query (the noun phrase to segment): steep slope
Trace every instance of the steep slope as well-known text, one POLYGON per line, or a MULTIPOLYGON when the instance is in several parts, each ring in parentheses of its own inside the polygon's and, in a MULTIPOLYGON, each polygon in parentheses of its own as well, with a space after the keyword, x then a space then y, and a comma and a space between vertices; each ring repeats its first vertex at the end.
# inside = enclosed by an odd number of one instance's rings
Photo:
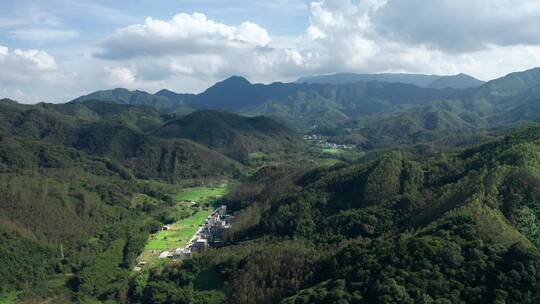
POLYGON ((411 160, 402 153, 394 152, 371 164, 330 170, 316 175, 310 174, 300 182, 306 194, 296 194, 294 199, 286 199, 276 202, 273 208, 269 210, 261 224, 264 230, 279 234, 300 235, 310 238, 322 237, 330 231, 342 237, 371 237, 413 229, 420 233, 436 224, 457 216, 465 216, 473 219, 475 232, 486 241, 509 247, 518 241, 540 248, 540 239, 530 226, 523 226, 522 211, 527 208, 533 211, 534 221, 540 220, 540 214, 536 211, 540 203, 540 148, 540 128, 530 128, 501 140, 453 154, 446 154, 422 160, 411 160), (288 214, 285 210, 300 210, 317 216, 312 217, 316 225, 306 226, 301 221, 303 214, 288 214), (388 218, 372 219, 365 223, 363 216, 379 211, 387 212, 388 218), (299 199, 309 193, 312 197, 308 202, 299 199))
POLYGON ((162 127, 169 118, 161 114, 153 108, 113 104, 95 101, 86 101, 78 103, 70 103, 62 105, 41 104, 33 106, 0 103, 0 115, 5 115, 5 119, 0 122, 0 130, 6 133, 24 138, 70 147, 94 156, 107 157, 131 169, 138 177, 164 179, 169 181, 187 178, 215 176, 235 176, 239 174, 240 165, 217 152, 188 140, 179 141, 156 138, 149 134, 162 127))
POLYGON ((266 117, 243 117, 235 114, 214 110, 201 110, 175 120, 171 121, 163 126, 155 135, 165 138, 185 138, 221 152, 237 160, 244 160, 250 153, 257 152, 262 152, 269 153, 291 151, 298 148, 299 144, 299 139, 297 135, 289 129, 274 121, 266 117))
POLYGON ((259 90, 243 77, 234 76, 217 83, 200 94, 197 95, 195 101, 191 101, 190 106, 202 109, 207 108, 229 110, 236 110, 255 104, 260 103, 264 98, 264 93, 259 90))
MULTIPOLYGON (((137 185, 128 171, 108 160, 89 156, 74 149, 26 138, 10 136, 3 133, 0 137, 0 238, 2 242, 0 257, 3 261, 11 261, 0 267, 0 292, 14 288, 31 291, 37 291, 47 284, 47 280, 57 273, 66 270, 78 276, 86 268, 94 264, 104 262, 100 254, 107 249, 113 240, 118 240, 120 259, 122 259, 122 250, 140 250, 126 243, 127 238, 134 240, 139 238, 145 239, 148 234, 143 217, 129 208, 132 194, 139 191, 137 185)), ((119 263, 107 269, 109 277, 104 276, 100 278, 105 284, 109 283, 108 278, 124 273, 134 261, 132 256, 126 255, 124 267, 119 263)), ((81 285, 92 284, 97 278, 89 279, 81 285)), ((95 275, 104 275, 96 271, 95 275)))
POLYGON ((540 299, 539 285, 540 252, 540 128, 530 128, 489 143, 459 152, 442 154, 429 158, 415 158, 396 151, 370 162, 305 171, 288 168, 275 169, 267 168, 250 179, 228 198, 228 208, 239 211, 227 246, 209 253, 187 265, 171 265, 148 282, 137 286, 144 300, 157 302, 176 294, 189 295, 200 294, 204 289, 196 284, 210 272, 219 273, 224 283, 209 290, 220 303, 446 303, 537 303, 540 299), (179 278, 192 278, 180 282, 179 278))
POLYGON ((527 71, 511 73, 501 78, 490 81, 478 89, 474 95, 474 97, 488 99, 491 103, 512 102, 511 96, 512 97, 525 92, 528 90, 540 85, 540 68, 535 68, 527 71))

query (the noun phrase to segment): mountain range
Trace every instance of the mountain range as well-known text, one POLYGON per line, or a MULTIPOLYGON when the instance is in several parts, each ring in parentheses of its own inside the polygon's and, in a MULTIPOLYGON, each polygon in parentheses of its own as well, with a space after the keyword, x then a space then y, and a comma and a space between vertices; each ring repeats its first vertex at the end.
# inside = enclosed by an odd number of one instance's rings
POLYGON ((436 88, 440 89, 447 88, 452 88, 461 89, 473 87, 477 87, 483 84, 484 82, 473 77, 462 73, 455 75, 444 76, 438 75, 410 74, 387 73, 375 74, 335 73, 337 74, 326 75, 310 76, 299 78, 295 83, 308 83, 331 84, 346 84, 358 82, 366 82, 373 81, 410 84, 420 87, 429 88, 436 88))
POLYGON ((469 79, 467 75, 445 76, 402 74, 381 74, 369 75, 357 74, 353 77, 344 77, 350 74, 339 74, 321 77, 305 78, 299 82, 292 83, 252 84, 243 77, 234 76, 216 84, 199 94, 180 94, 165 90, 152 94, 121 89, 97 92, 75 99, 73 103, 94 100, 125 104, 147 105, 167 112, 184 114, 197 109, 216 109, 225 110, 248 116, 268 116, 300 132, 339 135, 339 139, 368 147, 383 147, 388 142, 409 144, 427 142, 444 134, 454 133, 467 134, 482 129, 486 130, 539 121, 540 113, 530 110, 537 108, 537 101, 540 97, 540 69, 532 69, 527 71, 512 73, 504 77, 484 83, 478 82, 467 88, 433 88, 446 86, 439 83, 469 79), (310 80, 329 83, 305 83, 310 80), (368 81, 345 81, 354 78, 368 81))
POLYGON ((159 111, 153 107, 118 104, 94 100, 80 103, 24 105, 3 99, 0 103, 0 132, 15 137, 22 141, 36 141, 68 148, 73 148, 97 157, 105 157, 126 167, 138 178, 155 178, 169 180, 194 177, 238 175, 242 166, 240 162, 247 159, 249 154, 255 152, 264 152, 273 153, 298 148, 299 137, 296 133, 266 117, 247 118, 235 114, 212 110, 200 110, 179 118, 159 111), (202 132, 206 126, 207 133, 202 132))
POLYGON ((14 292, 21 301, 60 303, 72 302, 165 303, 439 303, 511 303, 538 303, 540 299, 540 155, 540 126, 522 127, 540 120, 540 68, 508 75, 476 87, 439 89, 398 82, 366 81, 340 84, 296 83, 253 84, 241 77, 231 77, 198 94, 179 94, 164 90, 155 94, 121 89, 97 92, 64 104, 23 105, 9 99, 0 100, 0 259, 7 262, 0 266, 0 293, 14 292), (231 191, 221 202, 236 216, 219 247, 179 263, 152 263, 140 273, 132 271, 152 234, 200 207, 180 203, 177 195, 188 186, 219 185, 228 179, 231 191), (334 143, 356 143, 351 152, 325 148, 334 143), (320 142, 302 141, 300 134, 318 134, 320 142), (347 153, 361 156, 347 159, 347 153))

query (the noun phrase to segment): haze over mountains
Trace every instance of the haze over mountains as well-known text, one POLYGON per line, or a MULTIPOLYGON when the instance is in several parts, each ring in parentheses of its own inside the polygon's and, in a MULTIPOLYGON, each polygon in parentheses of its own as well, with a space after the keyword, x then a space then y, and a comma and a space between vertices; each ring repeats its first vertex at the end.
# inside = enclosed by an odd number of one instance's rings
POLYGON ((98 91, 78 98, 73 101, 77 102, 92 99, 111 101, 123 104, 136 104, 151 105, 161 108, 172 109, 182 106, 189 106, 197 108, 217 108, 235 110, 263 103, 262 99, 271 99, 280 88, 289 85, 290 89, 282 94, 286 94, 295 90, 293 84, 327 84, 340 85, 361 82, 380 82, 409 84, 424 88, 432 88, 441 89, 450 88, 461 89, 481 86, 484 82, 464 74, 449 76, 414 74, 354 74, 338 73, 331 75, 327 75, 303 77, 292 83, 275 83, 270 85, 252 84, 246 79, 240 76, 233 76, 223 81, 217 83, 200 94, 183 94, 164 89, 152 94, 142 91, 130 91, 120 88, 112 90, 98 91), (217 103, 220 98, 228 101, 217 103))
POLYGON ((294 83, 252 84, 244 78, 235 76, 218 83, 199 94, 180 94, 167 90, 162 90, 154 94, 138 91, 129 91, 122 89, 96 92, 76 99, 75 103, 87 100, 99 100, 116 103, 152 106, 165 111, 183 113, 205 108, 226 110, 250 116, 263 115, 271 117, 301 132, 333 132, 337 129, 354 129, 347 137, 350 141, 354 136, 359 143, 369 137, 373 138, 402 141, 421 141, 439 131, 452 130, 465 131, 480 128, 491 128, 521 122, 534 122, 540 118, 540 114, 524 110, 537 107, 536 101, 539 96, 539 68, 523 72, 518 72, 484 83, 474 80, 465 75, 445 76, 402 74, 349 75, 339 74, 300 80, 305 81, 339 83, 294 83), (454 83, 458 87, 463 87, 463 81, 468 82, 467 88, 452 88, 444 85, 454 83), (369 80, 349 82, 351 78, 369 80))
POLYGON ((357 82, 379 81, 382 82, 395 82, 415 85, 419 87, 444 89, 442 88, 452 88, 461 89, 480 86, 485 82, 473 77, 462 73, 455 75, 446 76, 417 74, 401 74, 393 73, 371 74, 339 73, 334 74, 302 77, 297 80, 296 83, 311 83, 334 84, 345 84, 357 82))

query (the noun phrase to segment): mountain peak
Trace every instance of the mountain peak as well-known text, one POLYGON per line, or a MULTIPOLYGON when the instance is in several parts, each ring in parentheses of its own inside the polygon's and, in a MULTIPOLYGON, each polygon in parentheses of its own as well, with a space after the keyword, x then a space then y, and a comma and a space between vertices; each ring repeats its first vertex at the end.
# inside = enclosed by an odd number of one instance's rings
POLYGON ((167 95, 172 93, 173 94, 177 94, 177 93, 167 89, 162 89, 160 90, 153 95, 167 95))
POLYGON ((228 78, 218 83, 218 84, 237 85, 251 85, 251 83, 245 78, 241 76, 232 76, 228 78))

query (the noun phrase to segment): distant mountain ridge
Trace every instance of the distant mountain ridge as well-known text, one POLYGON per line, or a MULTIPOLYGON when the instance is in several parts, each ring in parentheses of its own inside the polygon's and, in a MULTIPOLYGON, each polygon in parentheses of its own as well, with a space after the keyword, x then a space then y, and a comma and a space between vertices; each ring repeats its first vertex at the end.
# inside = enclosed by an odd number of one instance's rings
POLYGON ((360 82, 377 82, 409 84, 422 88, 431 88, 438 89, 453 88, 460 89, 481 86, 484 82, 464 74, 449 76, 410 74, 353 74, 342 73, 338 74, 304 77, 292 83, 253 84, 243 77, 239 76, 233 76, 215 84, 199 94, 177 93, 167 89, 163 89, 153 94, 138 90, 132 91, 122 88, 94 92, 77 98, 72 101, 76 103, 92 100, 97 100, 122 104, 141 105, 150 106, 168 111, 175 111, 180 108, 207 109, 220 109, 232 111, 239 111, 277 99, 283 99, 299 91, 313 88, 317 85, 345 85, 360 82))
POLYGON ((298 134, 267 117, 258 117, 248 118, 232 113, 206 110, 196 111, 186 116, 165 113, 148 106, 122 105, 109 102, 92 100, 62 104, 48 104, 26 105, 7 100, 0 100, 0 134, 9 134, 27 140, 37 141, 83 152, 93 156, 107 158, 130 170, 138 178, 151 178, 172 181, 185 178, 239 175, 243 165, 238 162, 246 160, 251 152, 274 152, 278 153, 295 148, 301 149, 298 134))
POLYGON ((250 151, 260 151, 266 153, 272 153, 283 149, 283 147, 291 147, 298 146, 299 142, 299 137, 291 130, 267 117, 242 117, 231 113, 215 110, 200 110, 174 120, 170 121, 158 130, 156 131, 156 135, 163 138, 185 138, 193 141, 218 151, 232 158, 240 161, 248 156, 250 151))
POLYGON ((243 77, 234 76, 217 83, 200 94, 179 94, 165 89, 154 94, 138 91, 117 90, 120 94, 98 92, 74 100, 78 102, 91 99, 106 100, 108 102, 146 104, 166 113, 187 114, 196 110, 207 109, 225 110, 248 116, 268 116, 300 132, 319 132, 327 134, 339 134, 343 140, 363 144, 366 139, 377 140, 378 144, 370 143, 366 147, 378 147, 382 138, 384 143, 400 142, 407 143, 418 143, 441 136, 440 132, 460 134, 475 132, 480 128, 497 128, 540 121, 540 112, 530 110, 539 108, 536 104, 540 98, 540 68, 513 73, 478 86, 460 89, 448 88, 449 84, 463 87, 474 79, 464 74, 449 76, 398 74, 378 74, 378 81, 363 81, 341 84, 313 83, 291 83, 253 84, 243 77), (404 79, 416 83, 392 82, 404 79), (152 96, 157 97, 159 102, 153 101, 152 96), (113 100, 115 96, 119 96, 117 101, 113 100))
POLYGON ((167 96, 162 96, 138 90, 132 91, 122 88, 115 88, 117 89, 97 91, 77 98, 70 102, 75 103, 79 103, 87 101, 97 100, 106 102, 130 105, 137 105, 150 106, 161 109, 171 109, 179 107, 183 105, 182 100, 174 100, 167 96))
POLYGON ((360 74, 349 73, 335 73, 337 74, 308 76, 299 78, 295 83, 326 84, 334 84, 338 85, 343 84, 348 84, 358 82, 366 82, 373 81, 411 84, 419 87, 428 88, 436 88, 441 89, 448 88, 463 89, 473 87, 477 87, 483 84, 484 82, 473 77, 462 73, 461 74, 444 76, 440 75, 411 74, 403 73, 360 74))

